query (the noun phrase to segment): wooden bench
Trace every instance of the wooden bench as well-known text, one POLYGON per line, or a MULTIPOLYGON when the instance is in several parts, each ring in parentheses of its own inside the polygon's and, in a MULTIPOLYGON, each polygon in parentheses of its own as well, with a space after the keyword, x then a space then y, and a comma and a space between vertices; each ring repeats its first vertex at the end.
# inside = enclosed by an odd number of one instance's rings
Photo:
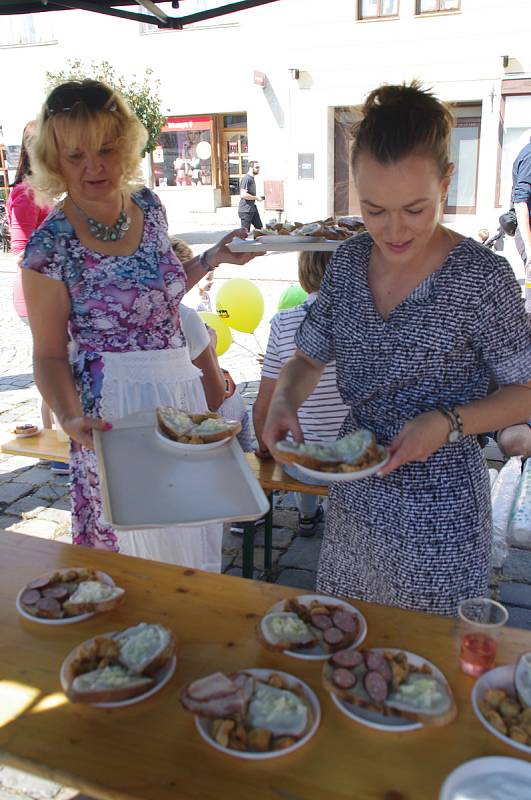
MULTIPOLYGON (((328 485, 317 486, 301 483, 284 472, 282 466, 273 460, 262 460, 257 458, 254 453, 245 453, 248 463, 269 500, 269 509, 265 517, 264 528, 264 569, 261 577, 270 580, 272 567, 273 497, 276 491, 297 492, 321 495, 328 495, 328 485)), ((54 461, 69 462, 69 443, 60 439, 55 430, 46 429, 34 437, 14 438, 12 434, 5 434, 0 439, 0 451, 6 454, 23 456, 54 461)), ((243 522, 242 573, 243 577, 252 579, 254 571, 254 547, 255 521, 243 522)))

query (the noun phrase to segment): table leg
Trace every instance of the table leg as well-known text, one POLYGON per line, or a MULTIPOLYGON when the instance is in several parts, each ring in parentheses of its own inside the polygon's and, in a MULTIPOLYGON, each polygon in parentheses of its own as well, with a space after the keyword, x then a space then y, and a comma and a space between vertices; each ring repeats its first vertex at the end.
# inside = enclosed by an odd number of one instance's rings
POLYGON ((269 508, 265 516, 264 523, 264 571, 266 581, 272 582, 272 577, 271 573, 272 569, 272 552, 273 542, 272 538, 273 528, 273 518, 274 496, 274 492, 270 492, 267 496, 269 504, 269 508))
POLYGON ((245 521, 242 523, 243 531, 242 564, 242 577, 252 579, 254 571, 254 546, 255 524, 254 520, 250 521, 245 521))

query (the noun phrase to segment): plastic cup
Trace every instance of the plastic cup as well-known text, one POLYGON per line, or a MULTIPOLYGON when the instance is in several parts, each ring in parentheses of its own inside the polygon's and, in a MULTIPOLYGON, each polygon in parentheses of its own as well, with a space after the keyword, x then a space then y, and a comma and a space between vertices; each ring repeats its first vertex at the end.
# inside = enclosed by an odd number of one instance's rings
POLYGON ((477 677, 495 666, 495 662, 498 636, 501 629, 508 619, 508 612, 502 604, 489 598, 473 598, 461 602, 458 607, 459 623, 458 627, 459 639, 459 661, 461 669, 466 674, 477 677))

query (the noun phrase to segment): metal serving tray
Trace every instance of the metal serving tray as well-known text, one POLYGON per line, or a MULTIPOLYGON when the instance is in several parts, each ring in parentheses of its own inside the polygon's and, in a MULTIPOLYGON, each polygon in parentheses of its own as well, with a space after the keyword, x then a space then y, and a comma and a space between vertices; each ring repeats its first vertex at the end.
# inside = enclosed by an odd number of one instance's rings
POLYGON ((114 422, 111 431, 94 431, 94 438, 101 485, 104 517, 117 530, 165 527, 177 525, 190 526, 216 522, 258 519, 269 510, 268 501, 246 460, 238 441, 234 439, 220 447, 200 453, 174 451, 156 437, 155 412, 140 412, 114 422))

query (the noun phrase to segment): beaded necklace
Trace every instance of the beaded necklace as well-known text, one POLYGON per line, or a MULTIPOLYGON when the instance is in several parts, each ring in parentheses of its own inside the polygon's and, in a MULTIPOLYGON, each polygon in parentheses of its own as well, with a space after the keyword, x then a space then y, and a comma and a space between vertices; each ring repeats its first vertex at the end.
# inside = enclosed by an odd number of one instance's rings
POLYGON ((70 200, 74 206, 87 221, 91 235, 96 239, 100 241, 115 241, 123 239, 130 227, 131 219, 124 207, 124 199, 122 194, 122 208, 115 222, 111 225, 100 222, 91 217, 81 208, 76 204, 69 194, 70 200))

